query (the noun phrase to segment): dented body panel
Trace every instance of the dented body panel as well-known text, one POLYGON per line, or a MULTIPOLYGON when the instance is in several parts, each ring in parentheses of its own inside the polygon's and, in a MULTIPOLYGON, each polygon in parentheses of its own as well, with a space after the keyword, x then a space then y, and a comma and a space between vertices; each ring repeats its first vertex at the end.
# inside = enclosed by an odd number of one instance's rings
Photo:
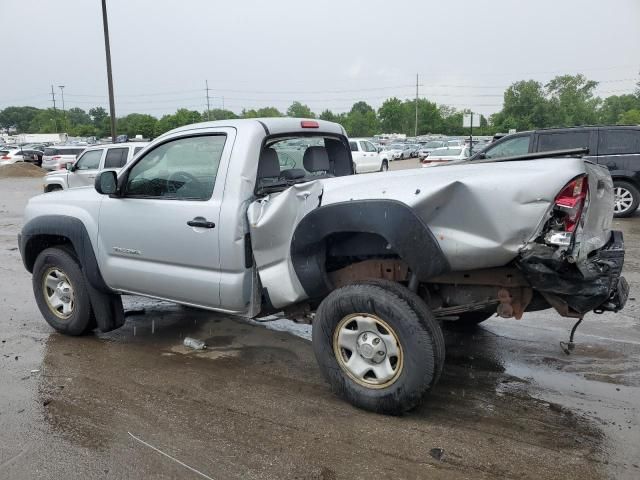
MULTIPOLYGON (((588 208, 584 228, 579 231, 573 253, 581 263, 591 252, 604 246, 609 239, 613 200, 612 184, 607 172, 578 158, 562 158, 525 161, 454 165, 435 169, 407 170, 367 175, 322 179, 296 186, 286 191, 252 203, 248 211, 254 253, 262 284, 268 291, 273 305, 278 306, 305 299, 307 295, 299 281, 291 262, 289 248, 294 230, 300 221, 314 209, 344 202, 354 202, 354 208, 358 208, 359 201, 390 200, 401 202, 418 215, 434 236, 452 271, 462 271, 501 267, 515 260, 539 232, 549 215, 554 199, 561 189, 575 177, 588 174, 591 187, 598 197, 588 208)), ((379 223, 387 222, 384 209, 377 212, 366 211, 367 216, 380 215, 379 223)))

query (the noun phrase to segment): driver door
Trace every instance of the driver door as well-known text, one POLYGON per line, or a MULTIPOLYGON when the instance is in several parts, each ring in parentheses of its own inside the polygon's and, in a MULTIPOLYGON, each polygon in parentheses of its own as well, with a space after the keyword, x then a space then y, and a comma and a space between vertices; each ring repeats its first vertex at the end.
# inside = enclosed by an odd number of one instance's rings
POLYGON ((220 256, 218 238, 221 204, 226 171, 236 131, 229 128, 205 129, 203 134, 176 134, 147 152, 124 170, 120 179, 122 192, 120 196, 104 197, 99 218, 99 255, 101 270, 107 285, 116 290, 212 308, 220 307, 220 256))
POLYGON ((99 169, 104 150, 104 149, 86 150, 75 163, 72 171, 68 173, 67 182, 69 188, 83 187, 93 185, 96 176, 99 169))

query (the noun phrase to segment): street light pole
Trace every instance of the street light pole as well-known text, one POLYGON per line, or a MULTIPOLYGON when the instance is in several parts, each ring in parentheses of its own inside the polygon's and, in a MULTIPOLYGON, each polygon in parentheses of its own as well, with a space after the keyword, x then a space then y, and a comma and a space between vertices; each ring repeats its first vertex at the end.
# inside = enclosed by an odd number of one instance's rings
POLYGON ((111 60, 108 25, 106 4, 106 0, 102 0, 102 8, 103 24, 105 47, 107 71, 110 111, 110 119, 112 143, 116 143, 116 127, 115 106, 113 86, 111 60))
POLYGON ((66 113, 64 99, 64 90, 65 86, 63 85, 59 85, 58 87, 60 88, 61 92, 62 109, 63 113, 63 130, 65 130, 66 131, 62 133, 66 133, 67 128, 66 113))

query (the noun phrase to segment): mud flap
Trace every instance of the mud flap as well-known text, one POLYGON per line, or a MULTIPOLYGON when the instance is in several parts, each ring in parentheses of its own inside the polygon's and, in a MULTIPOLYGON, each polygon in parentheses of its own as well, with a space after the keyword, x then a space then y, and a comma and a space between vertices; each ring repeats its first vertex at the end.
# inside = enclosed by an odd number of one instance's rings
POLYGON ((86 284, 90 299, 92 308, 98 329, 102 332, 107 332, 121 327, 125 322, 124 310, 121 297, 120 295, 105 293, 95 288, 88 281, 86 284))

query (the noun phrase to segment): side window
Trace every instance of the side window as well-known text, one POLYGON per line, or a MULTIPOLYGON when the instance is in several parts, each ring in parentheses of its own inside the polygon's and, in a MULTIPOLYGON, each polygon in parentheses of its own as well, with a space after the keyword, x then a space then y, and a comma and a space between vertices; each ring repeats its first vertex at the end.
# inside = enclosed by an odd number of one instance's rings
POLYGON ((119 168, 123 167, 126 163, 129 148, 111 148, 107 150, 104 166, 105 169, 110 169, 119 168))
POLYGON ((377 150, 374 145, 369 142, 363 142, 367 150, 365 151, 370 152, 377 152, 377 150))
POLYGON ((134 152, 134 156, 144 148, 145 147, 135 147, 134 152))
POLYGON ((492 148, 489 148, 485 153, 485 158, 494 158, 507 157, 521 155, 528 153, 530 140, 530 136, 520 136, 514 138, 508 139, 496 145, 492 148))
POLYGON ((618 129, 604 130, 600 130, 598 145, 598 155, 636 154, 640 154, 640 130, 626 129, 618 129))
POLYGON ((357 142, 353 141, 349 141, 350 150, 353 152, 357 152, 358 151, 358 147, 357 142))
POLYGON ((75 165, 76 170, 94 170, 99 168, 100 160, 102 156, 103 150, 91 150, 84 153, 77 161, 75 165))
POLYGON ((227 135, 207 135, 176 139, 160 145, 148 152, 136 162, 129 172, 124 191, 126 196, 168 199, 208 200, 212 196, 215 180, 227 135))
POLYGON ((590 131, 566 131, 568 132, 545 133, 539 134, 538 146, 537 150, 541 152, 565 149, 589 147, 589 143, 590 131))

